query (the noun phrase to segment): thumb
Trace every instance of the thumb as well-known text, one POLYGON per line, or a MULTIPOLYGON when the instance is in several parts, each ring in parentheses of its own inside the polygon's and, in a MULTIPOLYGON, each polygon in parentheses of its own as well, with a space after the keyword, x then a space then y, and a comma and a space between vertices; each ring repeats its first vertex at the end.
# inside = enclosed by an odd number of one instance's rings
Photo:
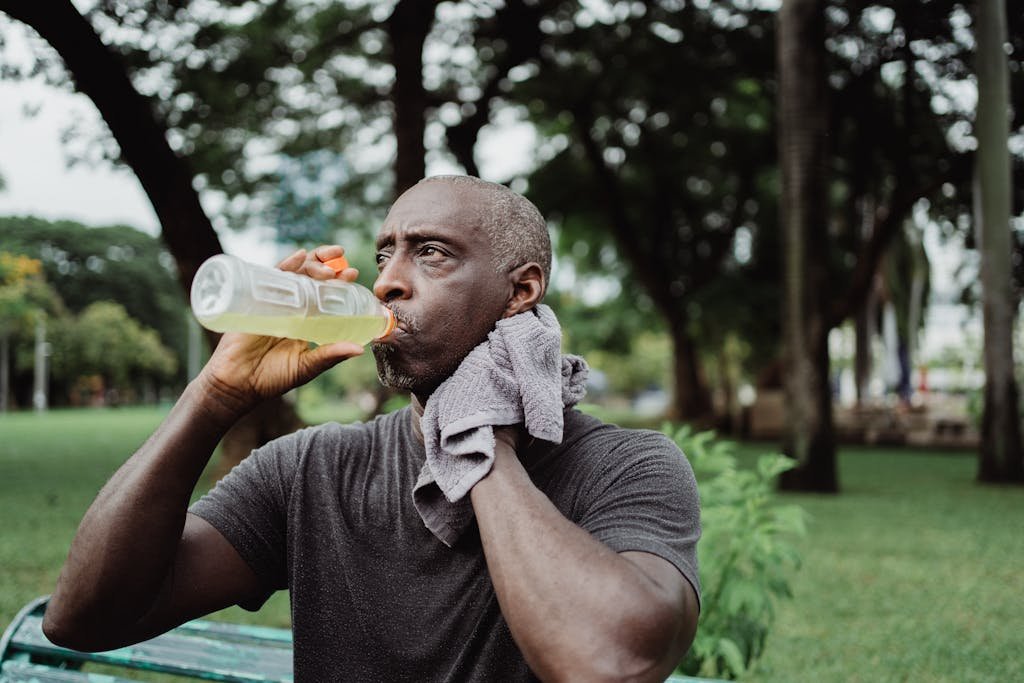
POLYGON ((362 354, 362 347, 351 342, 337 342, 308 349, 302 353, 301 362, 301 374, 306 378, 301 382, 307 382, 318 375, 324 373, 338 365, 341 361, 362 354))
POLYGON ((355 343, 342 341, 315 347, 306 351, 304 355, 304 359, 309 370, 315 375, 323 372, 343 361, 364 353, 364 347, 355 343))

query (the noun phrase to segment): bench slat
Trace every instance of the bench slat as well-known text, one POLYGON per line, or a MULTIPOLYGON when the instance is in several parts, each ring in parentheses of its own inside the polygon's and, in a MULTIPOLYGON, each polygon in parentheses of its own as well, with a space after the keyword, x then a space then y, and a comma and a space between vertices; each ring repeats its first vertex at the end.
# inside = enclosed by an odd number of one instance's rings
POLYGON ((283 648, 291 648, 293 644, 293 636, 291 630, 287 629, 245 624, 237 624, 197 619, 178 626, 173 632, 213 636, 220 640, 258 645, 279 646, 283 648))
POLYGON ((128 679, 102 674, 55 668, 40 664, 34 664, 26 661, 10 660, 3 663, 0 673, 0 683, 136 683, 128 679))
MULTIPOLYGON (((192 627, 181 632, 176 630, 138 644, 106 652, 84 653, 54 646, 41 631, 41 616, 29 615, 25 619, 12 638, 12 646, 20 650, 41 655, 52 653, 69 660, 97 662, 136 669, 156 671, 232 683, 263 682, 291 683, 293 679, 291 644, 280 647, 256 646, 246 643, 244 638, 239 642, 226 642, 203 636, 202 632, 207 629, 192 627)), ((236 630, 244 635, 244 627, 236 630)))

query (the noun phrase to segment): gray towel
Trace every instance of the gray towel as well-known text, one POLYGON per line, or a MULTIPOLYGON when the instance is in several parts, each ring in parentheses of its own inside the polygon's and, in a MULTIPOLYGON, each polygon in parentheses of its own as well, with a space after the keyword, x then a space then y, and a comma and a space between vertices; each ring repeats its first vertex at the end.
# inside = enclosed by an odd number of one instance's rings
POLYGON ((472 521, 473 511, 467 495, 471 488, 489 472, 493 464, 495 442, 493 427, 523 423, 529 436, 558 444, 563 437, 563 410, 583 399, 588 368, 582 357, 561 355, 561 328, 549 306, 539 304, 534 309, 499 321, 486 340, 471 351, 452 375, 436 389, 427 402, 421 421, 427 458, 413 490, 414 503, 426 526, 446 545, 451 546, 472 521))

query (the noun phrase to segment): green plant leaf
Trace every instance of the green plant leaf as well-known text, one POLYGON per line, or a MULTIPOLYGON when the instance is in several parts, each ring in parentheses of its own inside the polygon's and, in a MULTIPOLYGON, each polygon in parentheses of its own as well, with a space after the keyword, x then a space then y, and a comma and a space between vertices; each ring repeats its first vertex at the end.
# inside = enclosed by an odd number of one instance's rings
POLYGON ((728 638, 720 638, 718 642, 718 652, 724 661, 729 672, 735 676, 741 676, 746 670, 743 653, 737 644, 732 640, 728 638))

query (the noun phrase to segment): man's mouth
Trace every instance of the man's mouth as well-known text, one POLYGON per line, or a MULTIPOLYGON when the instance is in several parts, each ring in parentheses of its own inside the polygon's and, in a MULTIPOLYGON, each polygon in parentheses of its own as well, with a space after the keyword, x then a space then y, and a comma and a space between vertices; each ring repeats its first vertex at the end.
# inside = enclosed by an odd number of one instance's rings
POLYGON ((394 307, 389 307, 395 319, 395 327, 386 335, 373 340, 374 345, 388 346, 395 342, 403 337, 414 334, 418 329, 412 317, 394 307))
POLYGON ((418 331, 419 327, 414 316, 396 307, 389 307, 396 318, 396 327, 392 335, 403 334, 414 334, 418 331))

